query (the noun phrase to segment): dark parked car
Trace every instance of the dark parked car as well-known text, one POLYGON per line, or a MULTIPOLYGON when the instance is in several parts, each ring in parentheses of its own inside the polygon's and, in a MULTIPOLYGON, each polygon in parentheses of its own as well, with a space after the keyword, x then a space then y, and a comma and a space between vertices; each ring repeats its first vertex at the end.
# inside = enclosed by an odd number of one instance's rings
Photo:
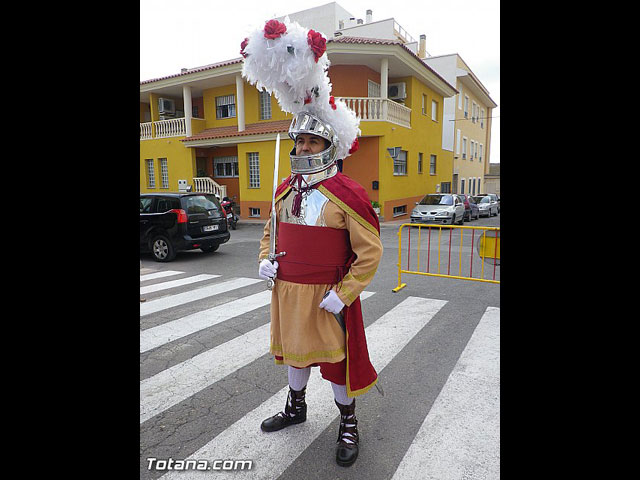
POLYGON ((466 221, 470 221, 474 219, 478 219, 480 214, 479 215, 479 210, 478 206, 475 201, 474 198, 467 194, 457 194, 463 202, 465 206, 465 210, 464 219, 466 221))
POLYGON ((167 262, 174 259, 177 252, 199 248, 204 252, 213 252, 217 250, 220 244, 227 242, 231 237, 227 227, 227 219, 218 199, 213 194, 199 193, 149 193, 140 195, 140 252, 152 252, 156 261, 167 262))

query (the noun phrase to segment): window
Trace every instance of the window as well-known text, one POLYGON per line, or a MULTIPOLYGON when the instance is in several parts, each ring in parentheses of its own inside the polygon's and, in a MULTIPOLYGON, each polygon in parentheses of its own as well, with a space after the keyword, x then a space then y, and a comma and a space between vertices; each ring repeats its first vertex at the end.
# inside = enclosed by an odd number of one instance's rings
POLYGON ((472 139, 470 142, 470 158, 469 156, 470 161, 473 161, 474 154, 475 150, 475 143, 472 139))
POLYGON ((456 154, 460 154, 461 136, 461 130, 459 129, 457 129, 456 140, 456 154))
POLYGON ((476 123, 477 113, 477 106, 475 102, 472 102, 472 123, 476 123))
POLYGON ((432 154, 431 156, 430 154, 430 173, 431 175, 435 175, 436 173, 436 164, 437 156, 432 154))
POLYGON ((464 118, 468 118, 468 110, 469 98, 470 97, 466 96, 464 98, 464 118))
POLYGON ((380 84, 377 83, 371 80, 368 80, 368 97, 374 97, 379 98, 380 96, 380 84))
POLYGON ((271 119, 271 95, 263 89, 263 90, 259 92, 260 108, 260 119, 263 120, 271 119))
POLYGON ((465 137, 463 137, 462 144, 462 158, 465 159, 466 159, 467 145, 467 138, 465 137))
POLYGON ((460 193, 463 194, 465 193, 465 179, 461 179, 461 189, 460 193))
POLYGON ((227 156, 223 157, 214 157, 214 168, 215 176, 225 178, 223 177, 235 178, 239 177, 238 168, 238 160, 237 156, 227 156))
POLYGON ((250 213, 249 217, 260 217, 260 208, 256 208, 250 207, 249 209, 250 213))
POLYGON ((155 182, 155 178, 154 165, 153 159, 147 159, 145 160, 146 164, 147 182, 147 187, 150 188, 156 188, 155 182))
POLYGON ((437 110, 438 104, 436 101, 432 100, 432 108, 431 117, 433 121, 437 121, 438 116, 438 112, 437 110))
POLYGON ((230 118, 236 116, 235 103, 235 94, 224 96, 216 97, 216 118, 230 118))
POLYGON ((462 94, 463 96, 462 86, 459 87, 458 100, 458 109, 462 109, 462 94))
POLYGON ((481 109, 480 125, 482 129, 483 127, 484 129, 484 119, 485 113, 484 109, 481 109))
POLYGON ((394 217, 399 216, 406 214, 406 205, 401 205, 403 206, 398 206, 393 208, 393 215, 394 217))
POLYGON ((442 182, 441 185, 441 193, 451 193, 451 182, 442 182))
POLYGON ((419 153, 418 156, 418 172, 419 174, 423 173, 423 153, 419 153))
POLYGON ((477 179, 473 178, 472 185, 472 190, 471 195, 475 195, 476 185, 476 180, 477 179))
POLYGON ((167 189, 169 188, 168 167, 167 160, 166 158, 162 158, 158 160, 160 160, 161 176, 161 188, 167 189))
POLYGON ((140 199, 140 213, 151 213, 151 208, 153 200, 153 197, 143 197, 141 198, 140 199))
POLYGON ((403 151, 401 150, 396 158, 394 158, 394 175, 407 175, 407 151, 403 151))
POLYGON ((427 113, 426 107, 427 103, 427 96, 426 94, 422 94, 422 114, 426 115, 427 113))
POLYGON ((482 158, 483 144, 480 144, 479 147, 479 162, 482 162, 482 158))
POLYGON ((260 178, 259 157, 259 153, 255 152, 250 152, 252 153, 248 153, 249 171, 249 188, 260 188, 260 178))

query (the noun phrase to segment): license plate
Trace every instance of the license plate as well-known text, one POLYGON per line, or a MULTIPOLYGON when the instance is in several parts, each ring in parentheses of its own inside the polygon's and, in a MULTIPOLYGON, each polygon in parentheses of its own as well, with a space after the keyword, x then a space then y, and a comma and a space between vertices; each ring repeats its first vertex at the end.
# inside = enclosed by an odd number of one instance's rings
POLYGON ((213 231, 218 229, 218 225, 208 225, 203 227, 203 231, 213 231))
POLYGON ((233 214, 232 213, 228 213, 227 215, 227 219, 231 219, 233 216, 233 214))
POLYGON ((435 216, 427 216, 426 215, 425 220, 435 220, 435 216))

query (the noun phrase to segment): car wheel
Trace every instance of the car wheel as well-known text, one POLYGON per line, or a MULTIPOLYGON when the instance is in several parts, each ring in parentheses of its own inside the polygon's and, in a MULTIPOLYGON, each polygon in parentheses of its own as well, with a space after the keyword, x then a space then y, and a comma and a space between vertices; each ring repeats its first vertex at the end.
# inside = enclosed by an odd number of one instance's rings
POLYGON ((151 245, 151 249, 155 260, 159 262, 168 262, 173 260, 176 256, 176 252, 170 240, 166 236, 162 235, 158 235, 153 238, 151 245))
POLYGON ((209 253, 214 252, 219 249, 219 245, 212 245, 208 246, 201 246, 200 249, 205 253, 209 253))

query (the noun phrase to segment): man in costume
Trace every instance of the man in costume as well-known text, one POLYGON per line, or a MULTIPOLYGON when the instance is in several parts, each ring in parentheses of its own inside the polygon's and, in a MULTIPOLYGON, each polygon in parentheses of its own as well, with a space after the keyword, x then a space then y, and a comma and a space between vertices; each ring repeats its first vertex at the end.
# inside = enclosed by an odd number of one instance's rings
POLYGON ((286 18, 284 24, 273 20, 243 42, 241 52, 245 58, 243 74, 250 82, 275 94, 283 110, 295 114, 288 132, 295 145, 290 154, 291 174, 275 191, 276 227, 276 252, 270 252, 271 219, 266 223, 259 253, 259 277, 274 280, 271 305, 271 351, 277 364, 288 365, 289 393, 284 410, 262 422, 261 429, 267 433, 306 421, 307 410, 305 401, 306 387, 312 366, 319 366, 322 377, 331 382, 336 404, 341 416, 336 460, 339 465, 350 466, 357 458, 359 441, 355 411, 355 397, 368 391, 377 381, 377 374, 369 359, 359 296, 374 276, 382 254, 378 219, 363 187, 338 171, 336 160, 345 158, 357 149, 358 119, 346 106, 329 95, 331 87, 325 72, 329 63, 325 54, 324 37, 312 30, 306 30, 286 18), (268 254, 287 252, 273 261, 267 259, 268 254), (343 316, 344 328, 337 321, 333 314, 343 316))

